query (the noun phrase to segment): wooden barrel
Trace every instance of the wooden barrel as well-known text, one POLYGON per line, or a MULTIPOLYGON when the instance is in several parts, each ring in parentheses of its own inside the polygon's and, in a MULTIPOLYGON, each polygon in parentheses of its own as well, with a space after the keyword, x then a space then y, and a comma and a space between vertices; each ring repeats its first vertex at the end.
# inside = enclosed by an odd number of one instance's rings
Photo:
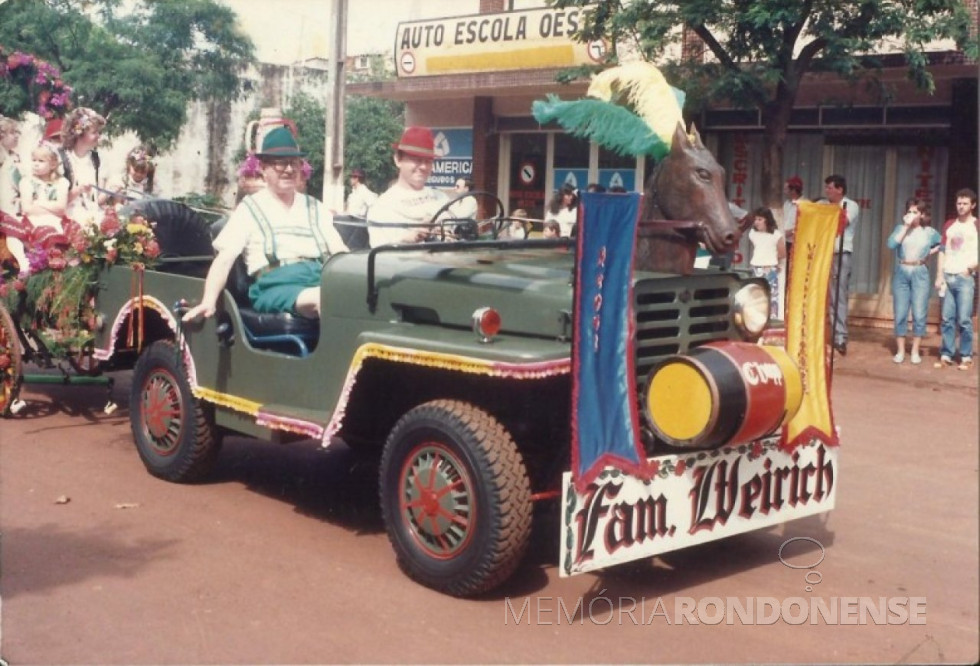
POLYGON ((669 357, 656 365, 648 376, 643 402, 643 410, 648 424, 658 437, 672 446, 687 448, 706 448, 748 442, 774 433, 796 413, 802 401, 802 384, 797 366, 783 348, 745 343, 724 341, 704 345, 693 350, 689 354, 669 357))

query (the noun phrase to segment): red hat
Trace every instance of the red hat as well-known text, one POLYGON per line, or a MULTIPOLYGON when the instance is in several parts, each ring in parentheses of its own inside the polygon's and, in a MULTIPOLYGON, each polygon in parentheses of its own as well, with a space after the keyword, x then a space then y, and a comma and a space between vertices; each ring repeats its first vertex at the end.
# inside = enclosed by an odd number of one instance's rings
POLYGON ((424 127, 410 126, 405 129, 398 143, 392 145, 397 150, 413 156, 431 159, 435 158, 434 140, 433 135, 430 129, 424 127))
POLYGON ((46 123, 43 136, 43 140, 50 141, 56 139, 60 141, 62 136, 62 130, 63 122, 62 118, 52 118, 46 123))
POLYGON ((803 181, 798 175, 794 175, 787 179, 786 184, 802 192, 803 186, 803 181))

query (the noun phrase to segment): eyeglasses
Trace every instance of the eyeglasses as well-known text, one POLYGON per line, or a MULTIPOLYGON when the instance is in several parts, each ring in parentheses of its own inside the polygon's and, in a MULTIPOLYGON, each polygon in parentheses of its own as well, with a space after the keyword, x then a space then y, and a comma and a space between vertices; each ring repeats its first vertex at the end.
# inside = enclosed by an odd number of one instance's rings
POLYGON ((277 159, 271 159, 263 160, 263 162, 266 166, 270 166, 274 169, 276 173, 283 173, 287 167, 292 167, 293 170, 299 170, 301 166, 301 162, 299 159, 291 158, 279 158, 277 159))

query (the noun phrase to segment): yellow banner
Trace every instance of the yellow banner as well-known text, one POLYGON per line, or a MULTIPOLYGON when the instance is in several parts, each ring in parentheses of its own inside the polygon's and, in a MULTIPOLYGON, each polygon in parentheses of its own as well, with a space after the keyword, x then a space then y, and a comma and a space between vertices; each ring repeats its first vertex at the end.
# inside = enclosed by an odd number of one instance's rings
POLYGON ((800 408, 785 428, 784 447, 790 449, 814 439, 833 445, 840 444, 830 406, 827 343, 827 318, 828 296, 835 237, 837 233, 841 209, 833 204, 800 203, 788 285, 786 321, 786 350, 799 366, 802 385, 802 400, 800 408))
POLYGON ((548 8, 473 15, 399 23, 396 33, 394 54, 397 76, 408 77, 448 74, 564 67, 601 62, 606 52, 606 45, 602 40, 586 44, 575 41, 571 35, 582 26, 585 13, 593 7, 570 7, 563 9, 548 8))

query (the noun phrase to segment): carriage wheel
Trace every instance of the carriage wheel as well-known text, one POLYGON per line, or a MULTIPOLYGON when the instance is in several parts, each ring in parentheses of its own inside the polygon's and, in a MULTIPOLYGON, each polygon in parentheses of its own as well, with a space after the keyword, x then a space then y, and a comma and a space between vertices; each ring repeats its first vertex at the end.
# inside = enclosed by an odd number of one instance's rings
POLYGON ((0 303, 0 416, 6 417, 11 414, 11 406, 17 400, 22 380, 22 354, 17 330, 12 318, 6 308, 0 303))
POLYGON ((400 567, 412 578, 425 585, 456 596, 466 596, 489 590, 504 581, 516 568, 528 544, 531 524, 530 485, 522 459, 510 435, 494 417, 467 403, 440 400, 417 406, 398 421, 387 440, 381 464, 380 493, 384 521, 400 567))
POLYGON ((69 364, 79 375, 90 376, 98 376, 101 372, 101 362, 94 357, 94 341, 90 340, 82 344, 78 350, 72 350, 67 356, 69 364))
POLYGON ((174 482, 192 482, 206 475, 212 467, 220 448, 220 441, 216 436, 213 414, 209 407, 193 396, 184 365, 172 341, 157 341, 147 348, 139 358, 133 373, 130 407, 131 426, 137 450, 147 470, 155 476, 174 482))

